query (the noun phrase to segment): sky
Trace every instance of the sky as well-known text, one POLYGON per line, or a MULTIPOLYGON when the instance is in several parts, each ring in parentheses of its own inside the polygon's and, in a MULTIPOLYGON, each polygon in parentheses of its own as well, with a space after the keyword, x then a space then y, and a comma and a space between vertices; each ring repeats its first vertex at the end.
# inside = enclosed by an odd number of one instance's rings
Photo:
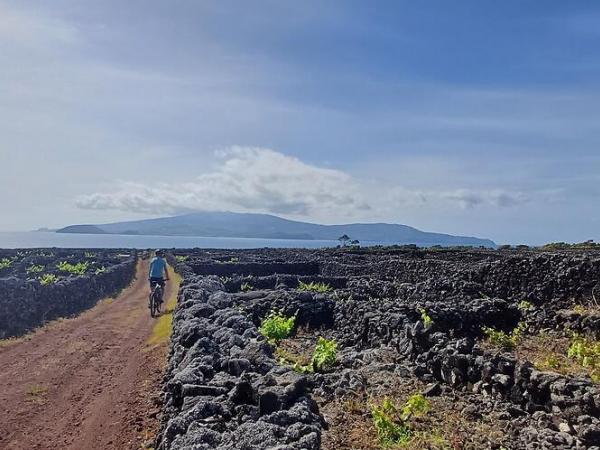
POLYGON ((292 219, 324 223, 373 222, 403 223, 425 230, 490 238, 499 243, 600 240, 600 3, 596 1, 529 0, 321 1, 65 0, 0 0, 0 232, 171 215, 197 210, 220 210, 269 213, 292 219))

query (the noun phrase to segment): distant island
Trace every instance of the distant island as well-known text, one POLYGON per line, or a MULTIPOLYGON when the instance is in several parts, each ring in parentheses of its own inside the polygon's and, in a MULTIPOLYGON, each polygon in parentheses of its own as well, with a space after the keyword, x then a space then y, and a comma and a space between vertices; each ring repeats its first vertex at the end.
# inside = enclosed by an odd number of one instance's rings
POLYGON ((381 223, 360 223, 337 225, 323 225, 284 219, 276 216, 265 214, 222 212, 196 212, 170 217, 104 224, 71 225, 57 230, 57 233, 110 234, 178 236, 219 237, 319 240, 336 240, 345 235, 355 240, 403 244, 454 246, 494 247, 497 245, 491 240, 474 237, 460 236, 422 231, 406 225, 381 223))

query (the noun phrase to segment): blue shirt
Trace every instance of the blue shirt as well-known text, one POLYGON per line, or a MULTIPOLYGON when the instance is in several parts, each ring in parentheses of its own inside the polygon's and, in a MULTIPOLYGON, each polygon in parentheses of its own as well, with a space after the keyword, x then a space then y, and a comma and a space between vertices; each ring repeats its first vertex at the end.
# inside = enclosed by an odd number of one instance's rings
POLYGON ((164 273, 167 265, 165 259, 158 257, 154 257, 150 264, 150 272, 149 274, 150 278, 164 278, 164 273))

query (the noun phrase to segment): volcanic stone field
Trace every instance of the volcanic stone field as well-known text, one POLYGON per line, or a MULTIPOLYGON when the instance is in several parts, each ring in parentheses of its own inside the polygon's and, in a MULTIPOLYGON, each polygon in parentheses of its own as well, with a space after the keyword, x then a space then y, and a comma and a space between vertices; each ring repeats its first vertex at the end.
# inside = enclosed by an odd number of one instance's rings
POLYGON ((0 250, 0 339, 20 335, 54 319, 72 316, 95 305, 97 301, 118 292, 131 282, 135 273, 137 258, 136 252, 131 250, 85 250, 63 249, 0 250))
POLYGON ((174 251, 170 261, 184 277, 174 315, 171 348, 165 381, 162 426, 155 445, 158 450, 207 449, 329 449, 425 448, 438 449, 600 449, 600 393, 596 384, 600 379, 600 307, 600 254, 591 252, 554 252, 386 248, 378 249, 288 250, 204 250, 174 251), (294 323, 289 334, 275 339, 266 332, 268 321, 276 316, 294 323))

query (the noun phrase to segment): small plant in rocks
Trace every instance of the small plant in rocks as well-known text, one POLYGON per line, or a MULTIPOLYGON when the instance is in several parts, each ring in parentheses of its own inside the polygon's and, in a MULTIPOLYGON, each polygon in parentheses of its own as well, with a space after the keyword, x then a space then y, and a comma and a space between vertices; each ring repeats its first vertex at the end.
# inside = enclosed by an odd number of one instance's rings
POLYGON ((259 329, 260 333, 271 343, 278 344, 281 340, 290 336, 295 325, 296 315, 288 317, 279 312, 271 311, 263 320, 259 329))
POLYGON ((407 424, 402 421, 396 420, 398 411, 396 406, 390 399, 386 397, 380 406, 374 405, 371 409, 371 414, 380 445, 384 448, 389 448, 409 441, 411 437, 411 431, 407 424))
POLYGON ((510 350, 516 347, 519 343, 526 328, 526 323, 520 322, 515 329, 514 329, 509 333, 489 327, 483 327, 482 331, 486 336, 488 340, 492 345, 497 346, 505 350, 510 350))
POLYGON ((184 255, 176 255, 175 258, 178 263, 183 263, 187 261, 189 257, 190 256, 184 255))
POLYGON ((330 369, 335 365, 337 353, 337 342, 319 336, 312 360, 312 369, 316 372, 321 372, 330 369))
POLYGON ((39 273, 43 272, 44 268, 43 266, 39 265, 32 264, 31 266, 27 267, 26 271, 28 275, 29 274, 32 274, 39 273))
POLYGON ((11 267, 15 259, 13 258, 3 258, 1 259, 0 260, 0 270, 5 269, 11 267))
MULTIPOLYGON (((431 441, 433 436, 426 433, 412 431, 410 424, 410 419, 420 417, 426 414, 431 410, 431 403, 421 394, 415 394, 410 396, 400 410, 387 396, 379 407, 376 405, 371 408, 371 413, 379 442, 382 448, 414 448, 415 440, 422 442, 431 441)), ((436 437, 435 441, 438 443, 445 440, 436 437)))
POLYGON ((568 351, 568 357, 576 360, 584 367, 590 369, 590 376, 594 382, 600 381, 600 342, 590 339, 579 334, 574 334, 572 338, 568 351))
POLYGON ((250 283, 246 282, 245 282, 241 284, 241 288, 240 288, 242 292, 248 292, 254 290, 254 288, 250 283))
POLYGON ((98 275, 102 273, 106 272, 106 269, 103 265, 102 267, 96 268, 94 272, 95 275, 98 275))
POLYGON ((324 283, 315 282, 305 283, 300 281, 298 285, 298 290, 303 291, 313 292, 324 293, 331 291, 332 289, 328 284, 324 283))
POLYGON ((47 285, 56 283, 58 281, 58 277, 56 275, 52 274, 44 274, 39 278, 40 284, 44 286, 47 285))
POLYGON ((421 320, 422 320, 425 327, 428 328, 432 326, 434 322, 430 315, 428 313, 423 307, 421 310, 420 308, 421 316, 421 320))
POLYGON ((70 273, 76 275, 84 275, 87 270, 90 262, 81 262, 76 264, 72 264, 64 261, 57 264, 57 267, 60 271, 70 273))
POLYGON ((534 309, 534 307, 532 303, 526 300, 522 300, 518 305, 518 309, 523 312, 529 311, 534 309))

